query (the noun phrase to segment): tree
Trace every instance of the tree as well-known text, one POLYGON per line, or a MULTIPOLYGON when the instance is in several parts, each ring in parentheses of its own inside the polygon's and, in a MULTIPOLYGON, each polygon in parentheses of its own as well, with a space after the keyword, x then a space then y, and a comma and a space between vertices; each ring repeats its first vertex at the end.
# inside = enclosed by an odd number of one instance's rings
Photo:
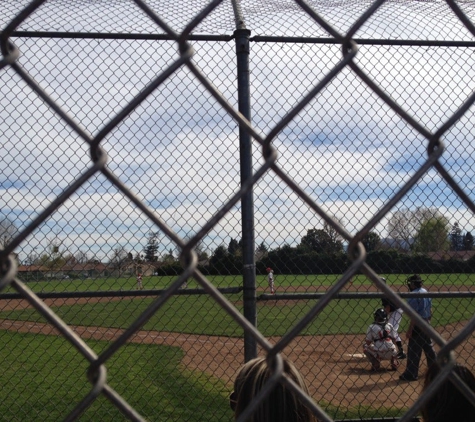
POLYGON ((257 252, 264 254, 268 252, 268 249, 265 243, 266 242, 261 242, 256 249, 256 253, 257 252))
POLYGON ((128 258, 129 254, 123 246, 118 246, 112 251, 112 255, 110 261, 110 263, 115 265, 116 267, 120 267, 128 258))
POLYGON ((33 247, 31 251, 28 253, 26 258, 24 262, 26 266, 27 265, 39 265, 41 259, 40 255, 36 252, 37 247, 33 247))
POLYGON ((213 267, 220 267, 220 263, 221 264, 226 261, 226 260, 228 256, 228 248, 223 244, 217 247, 213 252, 210 259, 210 266, 213 267))
POLYGON ((77 260, 76 258, 73 254, 69 253, 68 253, 63 256, 65 264, 72 265, 73 265, 79 262, 77 260))
POLYGON ((401 241, 406 249, 411 249, 414 242, 414 239, 420 228, 422 223, 434 217, 434 218, 443 217, 441 213, 435 208, 418 207, 413 210, 406 208, 404 208, 393 213, 389 219, 387 229, 389 238, 401 241))
POLYGON ((459 226, 459 222, 455 222, 452 227, 450 231, 451 250, 455 251, 459 251, 463 250, 463 242, 462 231, 459 226))
POLYGON ((380 244, 381 239, 379 235, 375 232, 373 231, 369 231, 364 237, 362 241, 363 244, 367 252, 371 252, 376 250, 380 244))
POLYGON ((238 249, 236 253, 237 256, 242 256, 243 252, 243 241, 241 238, 238 243, 238 249))
POLYGON ((164 265, 171 265, 176 262, 176 259, 174 255, 173 250, 174 249, 170 248, 167 254, 163 257, 162 261, 164 265))
POLYGON ((200 261, 204 261, 208 259, 209 257, 202 239, 196 245, 194 249, 197 254, 199 262, 200 261))
POLYGON ((256 260, 260 260, 268 256, 268 249, 264 242, 261 242, 257 247, 255 253, 255 258, 256 260))
MULTIPOLYGON (((341 245, 340 252, 342 249, 342 244, 343 238, 337 230, 332 225, 327 222, 325 222, 323 228, 323 229, 328 235, 330 239, 331 245, 335 245, 336 249, 338 249, 338 245, 341 245)), ((343 226, 343 220, 334 216, 331 216, 332 220, 337 224, 343 226)))
POLYGON ((91 259, 88 253, 88 252, 80 250, 74 254, 74 257, 77 263, 85 263, 90 262, 91 259))
POLYGON ((474 250, 473 249, 474 243, 474 239, 470 232, 467 232, 463 237, 462 243, 463 245, 463 250, 468 251, 474 250))
POLYGON ((4 249, 11 241, 18 231, 18 230, 14 223, 6 216, 0 213, 0 249, 4 249))
POLYGON ((228 253, 228 249, 223 245, 219 245, 214 251, 211 258, 212 261, 218 261, 222 259, 227 256, 228 253))
POLYGON ((234 256, 237 255, 238 252, 240 248, 239 245, 238 241, 235 239, 231 238, 230 243, 229 241, 228 252, 229 254, 234 256))
POLYGON ((158 258, 157 253, 159 248, 158 239, 158 232, 154 232, 150 231, 148 235, 147 245, 146 246, 144 250, 145 257, 145 261, 148 262, 156 262, 158 258))
POLYGON ((446 251, 450 249, 450 244, 448 236, 449 232, 449 222, 445 217, 441 216, 437 217, 432 217, 422 222, 417 233, 415 234, 413 249, 416 252, 422 253, 442 251, 446 251))
POLYGON ((317 253, 332 254, 342 252, 343 248, 342 242, 339 240, 335 240, 328 232, 323 229, 314 229, 316 228, 307 230, 307 234, 302 237, 300 245, 301 248, 317 252, 317 253))
MULTIPOLYGON (((208 260, 209 257, 206 248, 202 238, 197 243, 194 248, 198 258, 198 261, 203 261, 208 260)), ((187 243, 193 238, 190 236, 185 236, 184 239, 185 243, 187 243)))
POLYGON ((63 267, 66 261, 64 256, 66 255, 66 250, 61 247, 62 242, 59 238, 58 232, 48 239, 49 244, 47 248, 47 252, 41 256, 41 265, 45 266, 51 270, 56 271, 63 267))

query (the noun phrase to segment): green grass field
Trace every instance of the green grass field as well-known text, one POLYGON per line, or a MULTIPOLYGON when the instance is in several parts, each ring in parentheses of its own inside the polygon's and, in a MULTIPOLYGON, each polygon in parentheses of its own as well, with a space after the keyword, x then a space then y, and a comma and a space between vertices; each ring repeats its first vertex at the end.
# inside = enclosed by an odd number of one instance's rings
MULTIPOLYGON (((31 281, 27 283, 28 287, 37 293, 42 292, 46 293, 53 292, 71 292, 124 291, 135 290, 137 286, 135 277, 125 277, 119 278, 109 277, 105 278, 75 279, 42 281, 31 281)), ((275 277, 276 287, 283 289, 295 286, 300 286, 309 288, 326 286, 331 287, 339 277, 338 275, 300 275, 278 274, 275 277)), ((443 286, 475 286, 475 274, 430 274, 423 275, 425 287, 438 289, 443 286)), ((166 289, 178 277, 166 276, 143 276, 143 284, 145 289, 156 290, 166 289)), ((207 276, 208 280, 212 282, 214 286, 221 288, 226 287, 242 287, 242 276, 234 275, 232 276, 207 276)), ((405 285, 405 280, 409 275, 398 274, 394 275, 381 275, 387 278, 389 285, 397 287, 405 285)), ((364 275, 359 275, 354 278, 353 286, 368 286, 372 283, 364 275)), ((257 289, 268 289, 266 275, 257 275, 256 280, 257 289)), ((189 279, 188 288, 200 288, 199 284, 193 279, 189 279)), ((1 293, 13 293, 14 289, 9 287, 1 293)))
MULTIPOLYGON (((171 298, 151 319, 144 327, 145 330, 152 330, 221 336, 243 336, 242 328, 212 299, 206 295, 178 295, 171 298)), ((126 328, 153 302, 152 298, 135 297, 101 302, 93 302, 51 308, 69 325, 95 326, 126 328)), ((338 299, 333 301, 322 312, 301 334, 306 335, 358 334, 365 332, 368 325, 372 320, 372 315, 375 309, 381 305, 379 299, 344 300, 338 299)), ((299 300, 257 301, 258 328, 266 336, 282 335, 290 329, 317 303, 317 299, 311 300, 299 300)), ((471 298, 433 299, 434 313, 432 323, 435 327, 469 319, 475 313, 475 305, 471 298)), ((0 312, 0 319, 8 319, 28 321, 42 321, 42 317, 33 309, 0 312)), ((225 296, 242 312, 242 294, 230 294, 225 296)), ((407 323, 407 318, 404 318, 401 330, 407 323)))
MULTIPOLYGON (((243 332, 240 326, 212 300, 207 297, 196 297, 178 296, 170 299, 164 307, 155 314, 143 329, 184 333, 242 337, 243 332)), ((151 299, 128 299, 119 301, 82 304, 52 308, 55 313, 70 325, 111 327, 116 328, 127 328, 152 301, 151 299)), ((372 314, 379 305, 377 298, 369 300, 334 300, 323 311, 301 334, 306 335, 359 334, 365 333, 367 327, 372 320, 372 314)), ((316 301, 305 300, 285 302, 274 307, 272 302, 258 302, 258 329, 266 336, 283 335, 292 327, 315 305, 316 301)), ((475 312, 475 305, 472 299, 433 299, 434 313, 432 324, 437 327, 469 319, 475 312)), ((0 319, 46 322, 34 309, 0 312, 0 319)), ((404 317, 401 330, 405 329, 408 320, 404 317)), ((242 304, 236 306, 242 313, 242 304)))
MULTIPOLYGON (((143 328, 149 330, 173 331, 186 333, 231 336, 242 336, 242 330, 209 296, 173 296, 143 328)), ((52 309, 70 325, 98 326, 126 328, 154 299, 140 298, 127 298, 116 301, 67 306, 52 309)), ((374 310, 380 303, 378 299, 370 300, 334 300, 302 334, 313 335, 343 334, 348 333, 355 334, 364 332, 372 317, 374 310)), ((283 335, 306 313, 316 304, 318 300, 307 300, 291 301, 276 301, 258 302, 258 328, 266 335, 283 335)), ((116 279, 104 279, 68 280, 41 282, 31 282, 27 284, 34 292, 62 292, 135 290, 135 279, 126 278, 116 279)), ((473 313, 472 299, 435 299, 433 324, 437 326, 468 319, 473 313)), ((276 283, 281 291, 290 286, 331 286, 338 276, 309 276, 281 275, 276 278, 276 283)), ((437 286, 470 286, 475 284, 475 275, 466 274, 425 275, 425 285, 431 290, 437 290, 437 286)), ((8 312, 0 312, 0 318, 5 319, 41 321, 41 318, 33 309, 8 312)), ((165 289, 174 281, 175 277, 144 277, 144 285, 146 289, 165 289)), ((238 287, 242 280, 236 276, 214 276, 208 278, 218 287, 238 287)), ((231 294, 226 296, 242 312, 242 294, 231 294)), ((404 283, 406 275, 387 277, 389 285, 398 286, 404 283)), ((352 285, 368 285, 371 283, 363 276, 357 276, 352 285)), ((257 276, 258 287, 267 288, 266 276, 257 276)), ((188 288, 198 287, 196 280, 190 280, 188 288)))
MULTIPOLYGON (((215 421, 232 419, 227 400, 229 389, 218 379, 201 372, 191 371, 181 364, 183 350, 174 347, 142 344, 126 344, 107 363, 109 384, 148 420, 193 421, 215 421)), ((4 365, 0 380, 3 390, 7 392, 0 406, 0 420, 30 420, 53 421, 63 418, 90 388, 85 375, 88 365, 75 349, 60 337, 28 334, 0 331, 0 341, 4 365)), ((242 337, 242 330, 210 297, 203 295, 179 295, 173 297, 153 316, 143 329, 184 333, 242 337)), ((153 298, 128 297, 102 302, 93 302, 52 308, 67 324, 74 325, 126 328, 153 302, 153 298)), ((363 334, 372 319, 372 314, 381 302, 377 299, 351 300, 333 300, 301 334, 310 335, 363 334)), ((296 301, 292 300, 258 301, 258 328, 265 336, 277 336, 285 334, 317 303, 317 299, 296 301)), ((35 291, 72 291, 135 290, 135 279, 100 279, 94 280, 70 280, 27 283, 35 291)), ((433 326, 440 326, 467 320, 475 313, 475 302, 471 299, 434 299, 433 326)), ((382 416, 401 416, 402 409, 385 409, 360 406, 353 408, 336 407, 333 403, 320 402, 321 406, 335 419, 368 418, 382 416)), ((125 419, 111 403, 101 396, 86 412, 80 420, 121 421, 125 419)), ((331 286, 337 276, 280 276, 276 279, 279 288, 291 286, 331 286)), ((426 285, 431 291, 445 285, 472 286, 475 280, 473 275, 441 275, 426 277, 426 285)), ((0 312, 0 319, 31 321, 42 321, 42 317, 33 309, 0 312)), ((176 278, 170 277, 151 277, 144 280, 146 289, 164 289, 176 278)), ((209 277, 217 287, 239 286, 241 281, 238 277, 209 277)), ((98 354, 109 346, 109 342, 86 340, 98 354)), ((242 313, 242 294, 231 294, 226 296, 242 313)), ((402 285, 406 276, 387 277, 390 285, 402 285)), ((354 285, 369 283, 362 275, 354 280, 354 285)), ((265 276, 259 276, 258 287, 267 288, 265 276)), ((407 327, 408 319, 404 316, 401 332, 407 327)), ((197 287, 196 281, 190 281, 189 288, 197 287)))
MULTIPOLYGON (((167 420, 174 421, 183 420, 200 422, 204 420, 215 421, 231 420, 232 414, 228 405, 229 391, 219 379, 207 376, 203 373, 190 371, 180 363, 183 353, 179 348, 153 345, 127 344, 106 363, 108 384, 149 421, 167 420)), ((84 358, 67 342, 59 337, 16 333, 0 330, 0 342, 2 349, 2 368, 0 380, 4 394, 0 404, 0 421, 61 421, 89 391, 91 386, 86 377, 88 365, 84 358)), ((101 395, 79 420, 86 421, 125 421, 119 410, 101 395)), ((95 349, 103 349, 108 343, 88 340, 89 345, 95 349)))
MULTIPOLYGON (((108 384, 148 421, 231 421, 233 417, 228 402, 231 387, 226 387, 221 380, 197 371, 190 371, 181 364, 182 350, 175 347, 138 344, 126 344, 106 363, 108 384)), ((86 377, 88 365, 84 358, 67 342, 60 337, 17 333, 0 331, 3 369, 0 373, 0 382, 5 393, 0 404, 0 421, 35 421, 50 422, 62 420, 89 391, 91 386, 86 377)), ((366 406, 351 408, 338 407, 322 401, 320 405, 333 419, 349 419, 361 417, 371 418, 383 414, 387 417, 401 415, 401 409, 377 409, 366 406)), ((129 420, 101 394, 81 416, 80 421, 102 421, 119 422, 129 420)), ((88 345, 96 350, 105 348, 109 343, 89 340, 88 345)))

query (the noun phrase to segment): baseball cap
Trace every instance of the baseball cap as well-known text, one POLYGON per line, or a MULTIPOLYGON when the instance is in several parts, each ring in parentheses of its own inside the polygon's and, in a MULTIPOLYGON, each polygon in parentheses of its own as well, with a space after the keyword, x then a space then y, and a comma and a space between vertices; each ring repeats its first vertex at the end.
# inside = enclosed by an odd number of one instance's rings
POLYGON ((409 277, 408 277, 406 281, 409 283, 421 284, 422 282, 422 280, 420 276, 421 275, 415 274, 409 277))

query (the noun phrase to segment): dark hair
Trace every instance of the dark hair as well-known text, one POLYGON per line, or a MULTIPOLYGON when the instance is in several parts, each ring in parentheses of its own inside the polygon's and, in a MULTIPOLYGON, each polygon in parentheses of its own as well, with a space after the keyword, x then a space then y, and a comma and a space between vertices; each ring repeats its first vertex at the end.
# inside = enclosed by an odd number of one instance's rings
MULTIPOLYGON (((475 422, 475 404, 471 403, 455 385, 447 378, 425 404, 421 410, 424 422, 444 422, 452 420, 459 422, 475 422)), ((464 381, 471 390, 475 392, 475 377, 469 369, 457 363, 452 370, 455 373, 464 381)), ((427 371, 424 382, 423 391, 427 388, 440 371, 440 366, 435 362, 427 371)))
POLYGON ((423 281, 422 280, 420 276, 421 275, 415 274, 406 279, 406 281, 407 283, 422 284, 423 281))
MULTIPOLYGON (((316 418, 310 410, 295 393, 291 390, 282 382, 278 382, 272 392, 267 396, 248 420, 251 422, 317 422, 316 418)), ((234 391, 231 396, 231 404, 237 418, 265 385, 272 375, 272 371, 264 357, 259 357, 248 362, 242 367, 237 376, 234 383, 234 391)), ((308 394, 308 390, 303 378, 293 364, 284 358, 283 362, 284 366, 284 373, 301 388, 304 392, 308 394)))
POLYGON ((412 291, 422 286, 423 281, 420 276, 421 275, 415 274, 406 279, 406 283, 410 291, 412 291))

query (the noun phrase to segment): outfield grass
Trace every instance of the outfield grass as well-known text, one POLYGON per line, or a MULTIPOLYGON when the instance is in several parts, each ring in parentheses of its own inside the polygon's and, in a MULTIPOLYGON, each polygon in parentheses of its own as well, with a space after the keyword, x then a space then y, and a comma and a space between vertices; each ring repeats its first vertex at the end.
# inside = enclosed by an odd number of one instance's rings
MULTIPOLYGON (((179 295, 171 297, 143 328, 151 330, 213 335, 242 337, 243 330, 213 299, 206 295, 179 295)), ((73 325, 127 328, 155 299, 140 297, 129 297, 98 303, 94 302, 52 308, 66 323, 73 325)), ((360 334, 365 332, 374 312, 380 305, 380 299, 343 300, 339 299, 332 301, 310 325, 305 328, 302 335, 360 334)), ((307 313, 317 304, 318 300, 295 300, 257 301, 258 327, 265 336, 277 336, 285 334, 307 313)), ((441 326, 469 319, 475 312, 475 306, 472 300, 467 298, 457 299, 433 299, 434 313, 432 321, 433 326, 441 326)), ((475 280, 475 275, 448 274, 427 276, 425 286, 434 291, 437 284, 466 285, 475 280)), ((278 282, 289 283, 279 286, 283 288, 308 283, 330 286, 338 276, 281 276, 278 282)), ((124 285, 124 279, 96 280, 46 282, 49 288, 59 285, 70 286, 79 283, 85 283, 90 287, 92 282, 97 289, 109 281, 113 291, 124 285)), ((7 319, 42 322, 42 318, 33 308, 15 311, 0 312, 0 319, 7 319)), ((151 283, 155 282, 154 288, 165 288, 176 278, 170 277, 150 277, 145 283, 146 288, 152 288, 151 283)), ((236 277, 217 276, 211 280, 218 286, 237 285, 238 281, 236 277)), ((242 313, 242 293, 225 295, 242 313)), ((358 276, 352 284, 356 285, 369 283, 364 276, 358 276)), ((258 278, 259 283, 268 287, 264 276, 258 278)), ((400 330, 404 330, 409 320, 405 317, 400 330)), ((28 283, 35 291, 43 287, 28 283)), ((395 285, 395 281, 388 276, 388 284, 395 285)))
MULTIPOLYGON (((136 344, 126 344, 106 363, 108 384, 148 421, 229 421, 233 418, 228 402, 230 390, 218 379, 197 371, 190 371, 181 364, 183 353, 181 349, 167 346, 136 344)), ((45 422, 62 420, 90 390, 91 386, 86 377, 88 363, 69 343, 60 337, 28 334, 0 331, 0 342, 3 359, 0 380, 4 394, 0 403, 0 421, 40 421, 45 422)), ((348 408, 321 401, 320 405, 333 419, 349 419, 361 417, 401 416, 402 409, 372 408, 368 405, 348 408)), ((119 422, 128 420, 101 394, 78 420, 85 421, 99 420, 119 422)), ((108 346, 107 342, 88 340, 88 345, 97 352, 108 346)))
MULTIPOLYGON (((151 330, 236 337, 242 337, 243 330, 218 304, 208 296, 174 296, 144 326, 144 330, 151 330)), ((95 303, 78 304, 70 306, 52 307, 53 311, 69 325, 96 326, 119 328, 126 328, 151 304, 153 299, 129 298, 115 301, 95 303)), ((380 299, 343 300, 339 299, 332 301, 321 313, 301 334, 307 335, 361 334, 366 331, 368 325, 372 322, 374 310, 380 306, 380 299)), ((282 300, 274 301, 257 302, 258 328, 265 336, 282 336, 293 327, 316 304, 318 300, 307 300, 291 301, 282 300)), ((441 326, 469 319, 475 312, 475 302, 468 298, 433 299, 434 314, 432 321, 433 326, 441 326)), ((0 312, 0 319, 7 319, 45 322, 33 308, 15 311, 0 312)), ((240 295, 235 294, 226 296, 242 312, 242 303, 240 295)), ((404 318, 400 330, 404 331, 408 322, 408 318, 404 318)))
MULTIPOLYGON (((124 291, 135 290, 137 286, 135 277, 125 277, 119 278, 110 277, 104 278, 57 280, 35 282, 31 281, 26 284, 35 292, 69 292, 124 291)), ((341 275, 302 275, 276 274, 275 279, 276 286, 283 289, 294 286, 301 286, 309 288, 327 287, 332 286, 341 275)), ((430 274, 423 275, 424 285, 430 289, 431 286, 437 287, 444 286, 475 286, 475 274, 430 274)), ((167 289, 178 277, 168 276, 145 276, 142 281, 145 289, 158 290, 167 289)), ((238 275, 231 276, 206 276, 216 287, 242 287, 242 276, 238 275)), ((405 285, 405 280, 409 275, 400 274, 392 275, 381 275, 387 278, 388 285, 397 287, 405 285)), ((353 286, 368 286, 372 283, 363 275, 354 276, 353 286)), ((266 275, 257 275, 256 280, 257 287, 264 290, 268 288, 266 275)), ((199 284, 193 279, 189 279, 188 288, 200 288, 199 284)), ((15 291, 9 286, 4 292, 10 293, 15 291)))
MULTIPOLYGON (((150 421, 168 420, 173 421, 183 420, 200 422, 205 420, 214 421, 232 420, 232 415, 228 403, 228 390, 220 380, 187 369, 180 363, 183 353, 179 348, 153 345, 127 344, 106 363, 108 384, 143 416, 150 421)), ((59 337, 16 333, 0 331, 0 343, 2 350, 2 369, 0 376, 3 394, 0 403, 0 421, 61 421, 90 390, 91 386, 86 377, 88 365, 84 358, 68 343, 59 337)), ((128 421, 105 397, 100 397, 79 420, 128 421)), ((88 340, 88 344, 95 350, 104 348, 108 343, 88 340)))
MULTIPOLYGON (((41 281, 37 282, 31 281, 26 284, 35 292, 73 292, 120 291, 135 290, 137 286, 135 277, 109 278, 99 278, 41 281)), ((276 274, 275 283, 277 287, 283 288, 295 286, 311 287, 332 286, 341 275, 308 275, 276 274)), ((456 286, 475 286, 475 274, 428 274, 423 276, 425 287, 456 286)), ((159 290, 165 289, 178 278, 171 276, 143 276, 144 289, 159 290)), ((206 277, 217 287, 242 287, 242 275, 225 275, 211 276, 206 277)), ((400 286, 405 284, 405 280, 411 274, 380 274, 388 280, 389 286, 400 286)), ((359 275, 353 279, 353 286, 368 286, 373 283, 365 276, 359 275)), ((267 276, 259 274, 256 278, 257 288, 268 289, 267 276)), ((189 279, 188 288, 200 288, 199 284, 193 279, 189 279)), ((4 292, 9 294, 15 291, 9 286, 4 292)))

